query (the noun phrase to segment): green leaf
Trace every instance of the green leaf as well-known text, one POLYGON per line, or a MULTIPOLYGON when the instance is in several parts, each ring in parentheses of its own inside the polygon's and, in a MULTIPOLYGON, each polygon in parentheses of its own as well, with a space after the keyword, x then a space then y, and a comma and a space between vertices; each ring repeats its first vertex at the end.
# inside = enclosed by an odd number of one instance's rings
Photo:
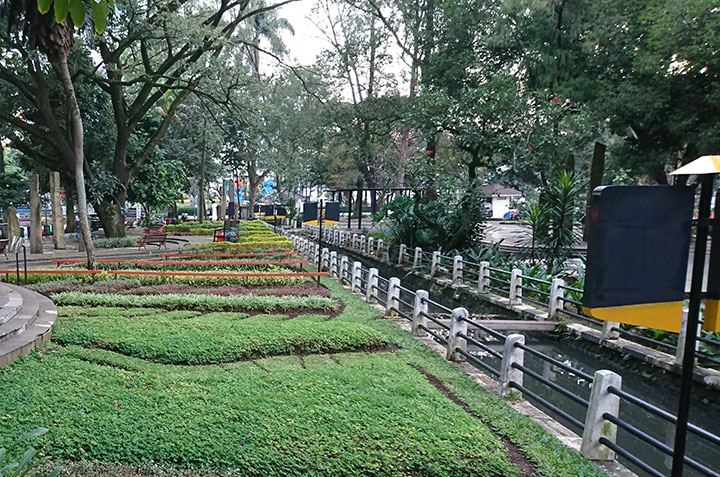
POLYGON ((38 11, 42 14, 46 14, 48 13, 53 2, 53 0, 38 0, 37 3, 38 7, 38 11))
POLYGON ((48 477, 56 477, 60 475, 60 472, 63 470, 60 468, 55 468, 49 475, 48 473, 48 477))
POLYGON ((18 445, 26 440, 38 437, 47 433, 49 429, 40 427, 25 433, 13 444, 13 447, 18 445))
POLYGON ((69 13, 70 7, 70 0, 54 0, 54 8, 55 18, 57 23, 61 23, 65 22, 69 13))
POLYGON ((85 21, 86 12, 86 8, 84 0, 71 0, 70 9, 70 14, 74 25, 79 28, 83 26, 85 21))
MULTIPOLYGON (((24 453, 18 467, 16 468, 15 475, 21 475, 21 471, 27 468, 27 467, 37 454, 38 450, 31 448, 24 453)), ((23 475, 28 472, 22 472, 23 475)))
POLYGON ((109 10, 108 5, 108 0, 91 0, 90 3, 92 12, 94 27, 95 31, 99 34, 102 34, 106 28, 109 10))
POLYGON ((4 460, 6 455, 6 449, 4 448, 0 448, 0 463, 1 465, 4 460))

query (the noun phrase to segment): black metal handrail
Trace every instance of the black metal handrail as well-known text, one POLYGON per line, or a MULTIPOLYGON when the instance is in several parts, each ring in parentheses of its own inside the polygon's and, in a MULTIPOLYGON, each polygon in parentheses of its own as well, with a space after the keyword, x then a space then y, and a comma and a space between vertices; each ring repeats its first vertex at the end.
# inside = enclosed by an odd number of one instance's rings
POLYGON ((452 313, 453 310, 447 307, 427 298, 423 298, 421 303, 426 303, 449 313, 452 313))
POLYGON ((424 317, 432 321, 443 328, 444 329, 448 331, 450 330, 450 327, 446 324, 440 321, 440 320, 425 312, 421 311, 419 314, 424 317))
MULTIPOLYGON (((649 445, 670 456, 674 455, 673 448, 641 430, 629 423, 609 413, 604 413, 602 417, 609 422, 613 423, 620 428, 626 431, 641 441, 649 445)), ((710 469, 704 465, 685 455, 683 459, 685 464, 705 475, 712 477, 720 477, 720 474, 710 469)))
POLYGON ((530 369, 517 363, 512 363, 511 366, 516 369, 522 371, 524 375, 527 375, 571 400, 585 407, 589 407, 589 401, 576 394, 571 392, 555 383, 547 379, 530 369))
MULTIPOLYGON (((664 420, 673 424, 677 423, 677 417, 669 412, 635 396, 613 386, 608 386, 608 392, 617 396, 664 420)), ((688 430, 700 437, 710 441, 715 444, 720 445, 720 437, 692 423, 688 423, 688 430)))
POLYGON ((468 325, 480 330, 489 335, 492 336, 501 341, 503 341, 506 339, 506 335, 501 333, 486 326, 481 324, 481 322, 473 320, 466 318, 461 318, 461 321, 464 321, 468 323, 468 325))
POLYGON ((474 366, 479 369, 481 368, 487 371, 496 377, 500 376, 500 372, 496 370, 486 363, 485 363, 475 356, 457 347, 455 351, 467 358, 470 363, 474 366))
POLYGON ((599 442, 615 452, 617 454, 626 459, 649 474, 653 477, 665 477, 665 474, 659 472, 636 456, 615 444, 604 437, 600 437, 599 442))
POLYGON ((556 359, 523 344, 515 342, 514 346, 519 348, 530 354, 539 358, 542 360, 554 365, 569 372, 581 377, 591 383, 595 380, 593 376, 578 369, 568 365, 556 359))
POLYGON ((467 340, 466 341, 471 343, 498 359, 502 359, 503 357, 502 353, 492 349, 487 344, 483 343, 476 339, 467 335, 467 334, 460 332, 456 335, 467 340))
POLYGON ((444 345, 447 345, 447 340, 441 336, 437 334, 424 325, 419 323, 418 327, 422 329, 434 337, 435 340, 444 345))
POLYGON ((531 398, 577 427, 584 430, 584 423, 580 421, 571 415, 530 390, 514 381, 510 381, 509 386, 516 389, 525 395, 531 398))

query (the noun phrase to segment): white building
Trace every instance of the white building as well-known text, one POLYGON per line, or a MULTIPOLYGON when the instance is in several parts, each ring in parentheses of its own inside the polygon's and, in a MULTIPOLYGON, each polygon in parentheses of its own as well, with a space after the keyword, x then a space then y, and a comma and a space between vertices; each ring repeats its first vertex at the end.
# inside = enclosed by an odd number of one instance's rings
POLYGON ((516 189, 510 188, 497 184, 487 184, 482 186, 482 192, 487 201, 490 205, 491 218, 496 219, 502 219, 510 210, 517 210, 511 206, 511 201, 517 201, 522 199, 522 193, 516 189))

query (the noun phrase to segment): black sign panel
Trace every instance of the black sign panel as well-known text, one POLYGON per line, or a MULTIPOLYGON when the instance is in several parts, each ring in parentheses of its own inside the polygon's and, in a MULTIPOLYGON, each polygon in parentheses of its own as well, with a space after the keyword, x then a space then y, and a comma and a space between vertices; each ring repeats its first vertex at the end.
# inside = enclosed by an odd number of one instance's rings
POLYGON ((303 222, 305 223, 317 220, 318 218, 318 202, 305 202, 303 206, 303 222))
POLYGON ((694 201, 694 190, 689 187, 649 186, 607 186, 596 188, 593 194, 593 205, 589 217, 590 225, 583 306, 590 309, 645 304, 682 301, 684 297, 694 201))
POLYGON ((325 220, 339 222, 340 216, 340 202, 325 202, 325 211, 324 216, 325 220))

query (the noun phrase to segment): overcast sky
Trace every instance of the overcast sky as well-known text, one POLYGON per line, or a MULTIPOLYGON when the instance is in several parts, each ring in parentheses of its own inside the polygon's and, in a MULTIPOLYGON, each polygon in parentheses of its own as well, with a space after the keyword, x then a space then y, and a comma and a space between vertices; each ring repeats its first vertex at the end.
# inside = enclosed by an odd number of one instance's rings
POLYGON ((294 36, 288 32, 283 32, 283 38, 290 52, 291 60, 296 59, 298 64, 305 66, 313 64, 317 55, 324 49, 330 46, 328 42, 323 38, 321 33, 309 18, 312 18, 312 8, 314 4, 314 0, 302 0, 285 5, 279 9, 279 14, 290 22, 295 30, 294 36))

